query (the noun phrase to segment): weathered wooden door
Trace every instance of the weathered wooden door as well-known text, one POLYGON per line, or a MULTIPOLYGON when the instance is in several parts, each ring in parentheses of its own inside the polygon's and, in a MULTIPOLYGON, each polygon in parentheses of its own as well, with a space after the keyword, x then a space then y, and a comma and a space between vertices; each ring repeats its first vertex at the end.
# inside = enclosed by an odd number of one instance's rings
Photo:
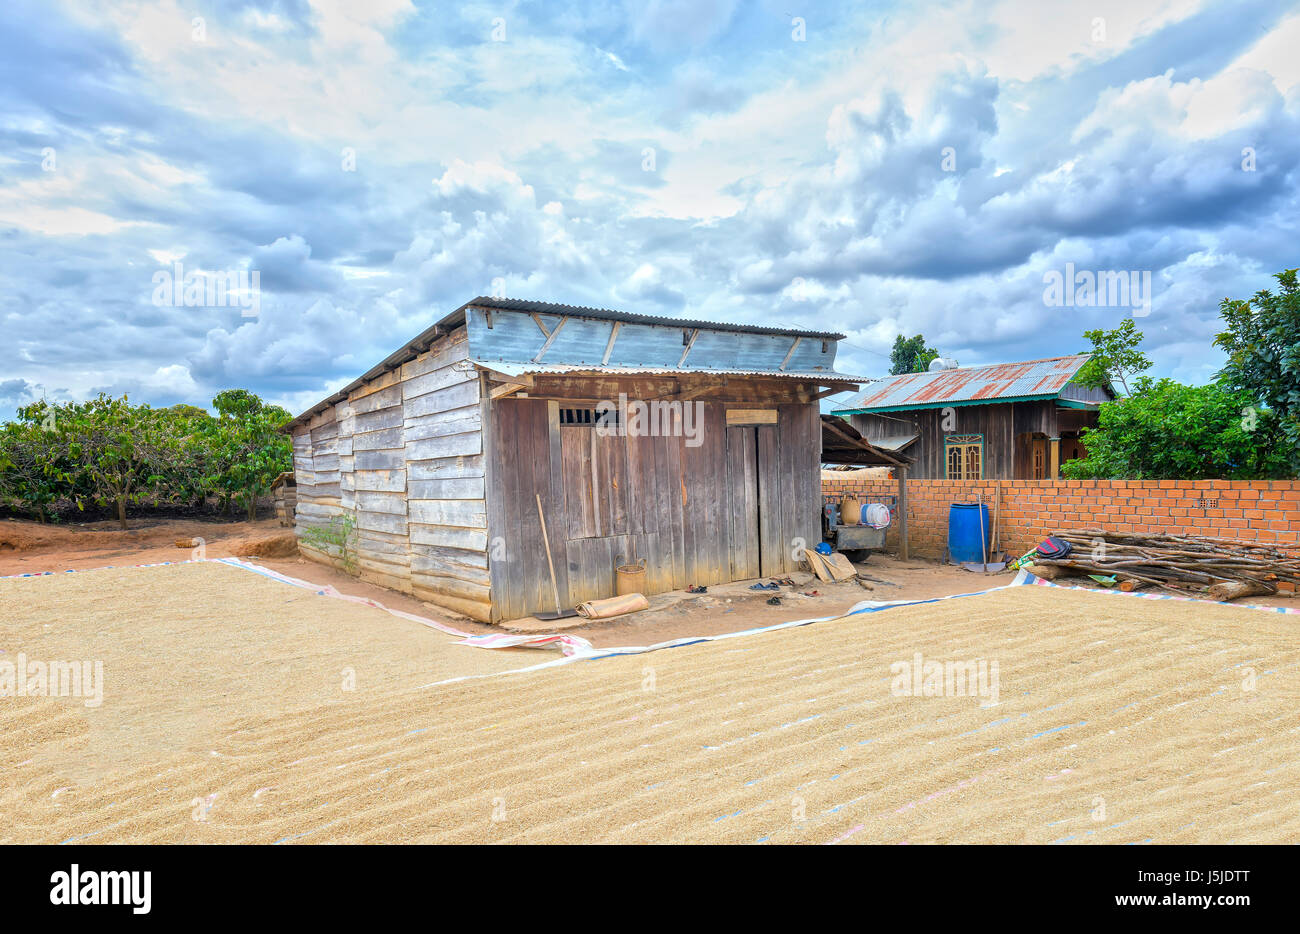
POLYGON ((756 462, 757 501, 758 511, 759 575, 767 577, 782 573, 785 569, 781 504, 782 490, 778 444, 778 430, 776 425, 767 424, 756 426, 757 457, 756 462))
POLYGON ((732 426, 727 428, 727 484, 728 518, 730 525, 730 554, 731 576, 733 580, 758 577, 761 573, 760 562, 759 480, 757 428, 753 426, 732 426))

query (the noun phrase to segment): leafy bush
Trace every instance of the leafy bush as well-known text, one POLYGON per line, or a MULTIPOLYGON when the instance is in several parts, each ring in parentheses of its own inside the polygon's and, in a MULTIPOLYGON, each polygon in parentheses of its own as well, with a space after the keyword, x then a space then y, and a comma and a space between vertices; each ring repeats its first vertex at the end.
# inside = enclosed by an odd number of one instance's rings
POLYGON ((1269 435, 1284 451, 1295 470, 1300 471, 1300 285, 1296 268, 1276 274, 1280 291, 1261 290, 1249 301, 1224 299, 1219 308, 1228 329, 1218 335, 1214 343, 1228 353, 1228 363, 1218 375, 1224 386, 1249 394, 1257 404, 1267 408, 1275 415, 1269 435))
POLYGON ((70 501, 82 509, 87 501, 112 507, 124 529, 129 505, 141 503, 201 503, 211 494, 243 501, 250 519, 255 517, 257 499, 268 492, 276 475, 292 468, 292 442, 279 431, 290 414, 244 390, 227 390, 213 400, 221 416, 215 418, 202 409, 184 404, 159 410, 102 394, 87 402, 52 404, 42 401, 18 410, 17 419, 0 427, 0 506, 19 509, 45 522, 55 502, 70 501))
POLYGON ((324 526, 314 526, 306 528, 302 535, 302 544, 315 548, 330 556, 341 560, 345 570, 352 574, 356 568, 355 537, 355 518, 349 514, 334 517, 324 526))
POLYGON ((1088 456, 1061 464, 1061 475, 1070 479, 1246 479, 1290 477, 1292 471, 1287 453, 1271 443, 1277 415, 1255 407, 1255 397, 1249 392, 1226 389, 1218 385, 1187 386, 1165 378, 1156 383, 1145 377, 1137 381, 1135 395, 1102 404, 1097 428, 1084 430, 1082 437, 1088 456))

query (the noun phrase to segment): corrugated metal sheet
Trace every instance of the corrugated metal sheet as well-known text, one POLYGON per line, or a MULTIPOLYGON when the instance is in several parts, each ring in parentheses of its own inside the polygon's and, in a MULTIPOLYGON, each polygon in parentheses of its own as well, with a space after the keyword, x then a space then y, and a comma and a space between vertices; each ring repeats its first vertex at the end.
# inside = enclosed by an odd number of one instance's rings
POLYGON ((728 375, 773 377, 808 381, 813 380, 827 383, 842 382, 860 384, 867 381, 865 377, 858 377, 828 370, 796 371, 675 367, 647 366, 606 366, 586 364, 551 364, 507 362, 490 360, 471 359, 467 362, 507 376, 580 374, 624 376, 728 375))
POLYGON ((919 439, 920 435, 916 433, 911 434, 890 436, 872 439, 871 442, 877 448, 891 452, 897 452, 919 439))
POLYGON ((790 328, 785 328, 649 315, 615 310, 521 299, 495 298, 480 296, 465 304, 459 311, 475 307, 553 315, 563 315, 611 321, 761 334, 811 337, 820 339, 841 340, 846 335, 839 333, 790 328))
POLYGON ((838 342, 827 338, 810 338, 800 335, 756 333, 719 326, 705 330, 655 323, 612 321, 580 316, 473 307, 466 308, 465 319, 471 354, 475 359, 591 366, 682 367, 723 370, 787 370, 796 371, 833 370, 838 342))
POLYGON ((989 401, 1056 397, 1091 356, 1083 354, 1048 359, 902 375, 873 381, 856 400, 835 411, 841 414, 989 401))
MULTIPOLYGON (((808 338, 791 362, 797 365, 813 351, 812 340, 829 342, 825 359, 833 363, 835 342, 844 338, 844 334, 789 328, 779 328, 657 316, 549 302, 479 296, 445 316, 363 375, 288 422, 281 430, 289 431, 319 412, 347 398, 352 391, 418 355, 442 335, 463 324, 471 324, 469 311, 474 308, 517 312, 555 317, 565 316, 631 324, 701 329, 697 357, 710 356, 710 344, 721 342, 728 345, 732 364, 749 359, 781 359, 788 347, 762 355, 749 345, 772 343, 759 337, 737 338, 734 334, 808 338)), ((761 369, 709 369, 704 372, 760 375, 761 369)), ((552 358, 562 355, 571 336, 566 331, 551 354, 552 358)), ((797 374, 772 370, 766 375, 811 377, 807 370, 797 374)), ((833 374, 829 379, 860 383, 865 379, 833 374)), ((815 372, 817 377, 826 377, 830 370, 815 372)), ((625 339, 618 349, 621 355, 628 343, 625 339)), ((660 368, 663 373, 672 373, 672 369, 660 368)), ((539 346, 542 340, 530 334, 539 346)), ((605 347, 602 338, 597 353, 605 347)), ((533 347, 528 354, 533 356, 538 348, 533 347)), ((643 343, 640 349, 645 352, 649 347, 643 343)), ((686 368, 682 373, 697 372, 686 368)))

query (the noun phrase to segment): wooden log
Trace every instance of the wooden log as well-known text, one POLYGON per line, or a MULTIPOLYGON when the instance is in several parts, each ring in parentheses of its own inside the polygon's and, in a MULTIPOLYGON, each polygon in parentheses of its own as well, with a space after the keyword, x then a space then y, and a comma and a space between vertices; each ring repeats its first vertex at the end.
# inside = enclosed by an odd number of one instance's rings
POLYGON ((1052 581, 1061 578, 1074 575, 1075 573, 1074 569, 1069 567, 1040 564, 1036 562, 1026 569, 1030 573, 1044 580, 1052 581))
POLYGON ((1225 581, 1211 586, 1206 594, 1209 598, 1218 602, 1224 602, 1246 596, 1261 595, 1270 595, 1276 593, 1276 588, 1269 584, 1263 582, 1251 580, 1237 580, 1235 581, 1225 581))

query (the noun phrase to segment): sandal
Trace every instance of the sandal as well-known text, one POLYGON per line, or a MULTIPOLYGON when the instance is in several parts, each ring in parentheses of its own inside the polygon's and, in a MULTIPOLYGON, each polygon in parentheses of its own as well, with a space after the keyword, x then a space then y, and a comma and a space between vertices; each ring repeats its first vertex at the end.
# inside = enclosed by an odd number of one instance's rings
POLYGON ((781 606, 782 604, 781 598, 778 596, 772 596, 765 602, 769 605, 777 606, 781 606))
POLYGON ((686 592, 693 594, 702 594, 707 592, 707 587, 705 586, 690 585, 686 588, 686 592))
POLYGON ((768 584, 763 582, 759 582, 750 586, 750 590, 775 591, 779 590, 779 584, 773 583, 768 584))

